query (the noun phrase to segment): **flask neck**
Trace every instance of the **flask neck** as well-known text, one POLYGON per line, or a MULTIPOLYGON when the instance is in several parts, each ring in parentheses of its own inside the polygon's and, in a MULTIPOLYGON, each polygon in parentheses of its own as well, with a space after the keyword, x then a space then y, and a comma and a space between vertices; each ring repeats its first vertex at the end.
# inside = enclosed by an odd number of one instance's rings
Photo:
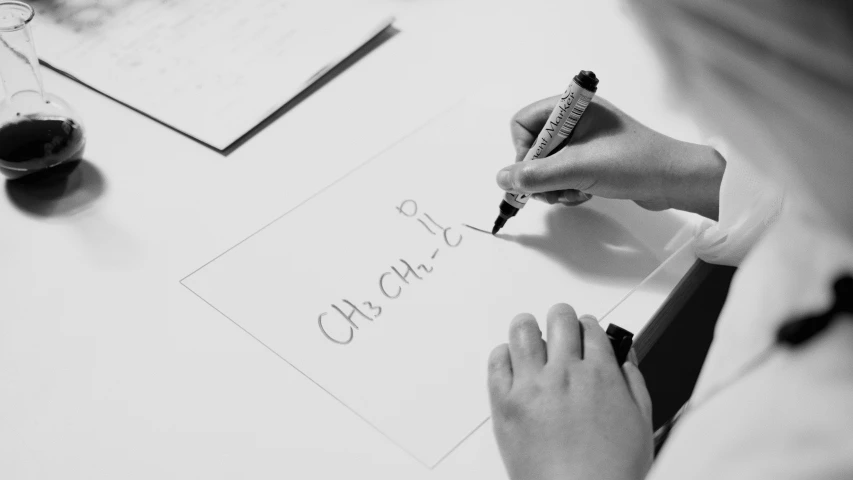
POLYGON ((31 103, 35 101, 44 101, 44 95, 42 81, 32 35, 30 30, 29 23, 33 16, 31 7, 19 2, 0 2, 0 79, 2 83, 6 101, 12 104, 21 103, 31 103))

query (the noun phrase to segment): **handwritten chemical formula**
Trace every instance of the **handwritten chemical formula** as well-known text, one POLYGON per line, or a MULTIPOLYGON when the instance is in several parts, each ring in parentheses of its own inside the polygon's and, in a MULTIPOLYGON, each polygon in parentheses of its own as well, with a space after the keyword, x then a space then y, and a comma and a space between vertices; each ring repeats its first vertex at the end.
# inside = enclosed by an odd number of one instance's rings
MULTIPOLYGON (((463 238, 460 227, 445 227, 426 212, 421 212, 416 200, 406 199, 394 208, 402 218, 418 222, 423 226, 425 234, 435 236, 436 248, 420 262, 402 258, 395 264, 390 266, 377 277, 377 296, 384 302, 392 302, 402 297, 407 289, 416 287, 418 282, 425 280, 434 270, 436 261, 443 249, 456 249, 462 244, 463 238)), ((373 300, 363 300, 357 303, 343 298, 340 304, 331 304, 331 310, 319 314, 317 321, 320 332, 330 341, 336 344, 346 345, 352 342, 359 327, 358 321, 367 321, 372 322, 382 314, 383 308, 381 304, 373 300), (348 334, 336 336, 331 334, 327 326, 336 321, 345 327, 344 331, 348 330, 348 334)))

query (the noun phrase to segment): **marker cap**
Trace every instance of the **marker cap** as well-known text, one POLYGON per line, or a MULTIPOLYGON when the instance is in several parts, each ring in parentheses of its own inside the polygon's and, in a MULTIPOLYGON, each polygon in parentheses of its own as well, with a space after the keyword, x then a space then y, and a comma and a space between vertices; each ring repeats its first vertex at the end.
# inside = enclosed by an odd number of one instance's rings
POLYGON ((582 70, 574 77, 574 81, 580 86, 592 92, 596 92, 599 81, 594 72, 582 70))

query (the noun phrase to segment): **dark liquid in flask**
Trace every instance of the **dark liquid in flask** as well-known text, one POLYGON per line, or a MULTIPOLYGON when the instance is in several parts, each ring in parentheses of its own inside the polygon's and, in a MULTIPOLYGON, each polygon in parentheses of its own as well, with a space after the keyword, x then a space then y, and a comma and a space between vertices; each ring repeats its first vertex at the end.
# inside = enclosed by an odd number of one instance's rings
POLYGON ((54 116, 26 116, 15 122, 0 126, 0 171, 10 179, 16 179, 39 172, 62 164, 79 163, 85 144, 82 126, 70 118, 54 116))

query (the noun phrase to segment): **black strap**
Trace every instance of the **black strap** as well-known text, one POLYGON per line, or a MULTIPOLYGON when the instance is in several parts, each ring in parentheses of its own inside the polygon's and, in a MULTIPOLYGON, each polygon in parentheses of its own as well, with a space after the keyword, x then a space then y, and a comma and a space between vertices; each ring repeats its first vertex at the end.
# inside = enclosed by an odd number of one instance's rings
POLYGON ((848 274, 841 277, 836 281, 833 287, 835 296, 833 304, 829 309, 822 313, 790 321, 782 325, 777 332, 776 339, 778 343, 792 347, 801 345, 828 327, 838 315, 844 313, 853 314, 853 276, 848 274))

